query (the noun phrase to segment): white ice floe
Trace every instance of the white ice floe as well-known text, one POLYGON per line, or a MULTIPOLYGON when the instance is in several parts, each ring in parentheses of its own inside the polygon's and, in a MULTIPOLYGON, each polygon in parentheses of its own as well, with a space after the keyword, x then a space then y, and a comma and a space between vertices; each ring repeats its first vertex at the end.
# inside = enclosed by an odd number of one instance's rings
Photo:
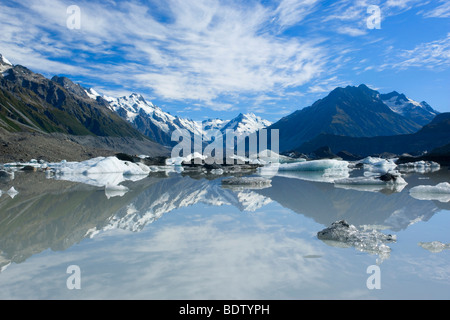
POLYGON ((275 176, 280 176, 284 177, 310 181, 332 183, 336 179, 344 178, 348 177, 351 170, 349 167, 349 163, 345 161, 330 159, 321 160, 303 161, 292 163, 275 163, 258 168, 258 174, 264 177, 269 178, 275 176))
POLYGON ((218 175, 222 175, 224 174, 224 170, 222 169, 213 169, 212 171, 211 169, 211 174, 218 175))
POLYGON ((264 177, 232 177, 234 178, 229 178, 222 180, 222 186, 229 188, 238 189, 262 189, 267 188, 271 186, 271 180, 263 178, 264 177))
POLYGON ((316 160, 300 162, 292 163, 283 163, 279 165, 278 170, 281 171, 323 171, 328 170, 329 173, 333 170, 349 170, 349 162, 340 160, 332 159, 325 159, 321 160, 316 160))
POLYGON ((450 244, 445 244, 439 241, 434 241, 430 242, 419 242, 418 245, 427 250, 434 253, 438 253, 444 250, 449 249, 450 249, 450 244))
POLYGON ((429 185, 421 185, 414 187, 410 189, 410 195, 414 198, 420 200, 436 200, 442 202, 450 202, 450 183, 446 182, 442 182, 435 186, 429 185))
POLYGON ((124 175, 147 175, 150 171, 149 167, 139 163, 134 163, 120 160, 116 157, 100 157, 80 162, 65 162, 48 164, 48 167, 55 170, 59 174, 69 175, 72 174, 83 174, 87 175, 92 174, 99 174, 120 173, 124 175))
POLYGON ((385 244, 397 241, 395 235, 387 235, 373 229, 369 230, 364 229, 360 231, 356 226, 348 224, 345 220, 333 222, 331 226, 317 233, 319 239, 332 246, 343 247, 343 248, 352 247, 360 251, 378 255, 381 260, 388 258, 391 251, 390 247, 385 244))
POLYGON ((353 189, 363 191, 380 191, 386 188, 397 192, 401 192, 405 187, 407 183, 402 177, 400 173, 393 171, 391 171, 381 176, 371 175, 365 176, 340 179, 336 179, 334 182, 335 186, 342 188, 349 189, 353 189))
POLYGON ((248 159, 250 163, 255 163, 264 165, 274 163, 274 164, 278 163, 282 164, 287 163, 293 163, 306 162, 306 159, 300 158, 294 158, 282 155, 279 154, 271 150, 264 150, 258 153, 252 154, 251 154, 248 159))
POLYGON ((78 182, 100 187, 109 186, 118 186, 121 182, 129 180, 136 181, 146 178, 151 171, 149 167, 141 163, 134 163, 120 160, 115 157, 100 157, 80 162, 71 162, 63 161, 59 163, 50 163, 48 166, 54 174, 54 178, 58 180, 64 180, 78 182))
MULTIPOLYGON (((282 171, 277 174, 278 177, 283 177, 293 179, 297 179, 307 181, 316 182, 329 183, 333 183, 337 179, 341 179, 349 177, 350 173, 345 170, 330 170, 328 169, 322 172, 320 171, 282 171)), ((264 176, 267 177, 267 175, 264 176)))
POLYGON ((189 162, 194 159, 197 159, 206 160, 207 158, 208 157, 196 152, 193 153, 188 155, 184 157, 179 156, 177 157, 170 158, 166 160, 166 165, 177 166, 181 166, 183 162, 189 162))
POLYGON ((416 162, 412 162, 400 164, 398 165, 398 169, 399 171, 409 173, 409 172, 426 173, 433 172, 441 170, 440 169, 440 164, 432 161, 418 161, 416 162))
POLYGON ((385 173, 391 170, 395 170, 397 166, 395 162, 396 159, 387 159, 375 157, 367 157, 357 162, 358 163, 363 164, 363 167, 365 171, 381 173, 385 173))

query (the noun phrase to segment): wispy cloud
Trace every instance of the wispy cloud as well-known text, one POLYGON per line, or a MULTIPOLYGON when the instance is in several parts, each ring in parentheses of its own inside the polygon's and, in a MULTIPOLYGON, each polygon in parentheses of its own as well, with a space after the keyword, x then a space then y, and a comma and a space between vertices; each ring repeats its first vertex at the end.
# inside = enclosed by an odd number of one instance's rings
MULTIPOLYGON (((14 17, 14 24, 1 29, 5 36, 0 42, 1 47, 10 48, 4 53, 19 62, 44 72, 67 72, 75 75, 95 77, 100 80, 153 91, 155 95, 168 100, 198 100, 217 108, 213 101, 222 95, 228 94, 282 91, 286 88, 302 85, 321 73, 325 61, 324 50, 314 43, 305 39, 287 38, 278 36, 266 28, 274 13, 256 2, 246 5, 226 4, 216 0, 202 0, 191 2, 176 0, 168 1, 164 14, 168 17, 163 21, 140 2, 135 1, 113 5, 78 1, 81 12, 81 30, 70 30, 66 28, 67 8, 70 2, 59 0, 32 1, 18 10, 14 5, 3 11, 4 17, 14 17), (27 42, 26 50, 20 49, 23 42, 27 42), (23 35, 23 30, 28 30, 27 35, 23 35)), ((301 18, 311 9, 316 1, 301 1, 283 0, 279 5, 276 12, 279 24, 286 26, 301 18), (287 10, 290 5, 295 11, 287 10)))
POLYGON ((395 24, 389 24, 390 19, 403 13, 429 22, 431 17, 449 17, 449 4, 445 1, 423 3, 418 0, 357 0, 326 2, 315 0, 257 0, 247 1, 199 0, 195 1, 173 0, 90 1, 86 0, 31 0, 27 1, 7 0, 0 9, 0 52, 15 64, 21 64, 45 75, 62 74, 91 85, 101 93, 112 94, 138 92, 169 104, 174 103, 200 106, 217 111, 227 111, 252 107, 265 110, 276 104, 297 106, 304 97, 288 96, 294 92, 305 94, 317 94, 335 84, 343 83, 355 69, 358 75, 371 70, 402 69, 429 64, 428 68, 447 65, 445 54, 446 43, 427 39, 412 41, 409 51, 395 39, 401 35, 383 32, 395 24), (382 31, 367 29, 368 7, 376 4, 381 8, 382 31), (81 9, 81 30, 67 29, 67 7, 75 4, 81 9), (384 52, 375 55, 371 50, 378 46, 373 41, 393 47, 384 61, 379 61, 384 52), (361 57, 367 58, 367 62, 359 63, 361 57), (336 79, 328 84, 328 79, 336 79))
POLYGON ((442 4, 432 9, 427 11, 423 11, 423 16, 427 18, 449 18, 450 16, 450 2, 446 0, 442 0, 438 1, 442 4))
POLYGON ((396 59, 399 60, 392 64, 392 68, 397 68, 404 69, 412 67, 421 67, 435 70, 450 66, 450 33, 448 33, 446 37, 442 39, 426 43, 423 43, 418 45, 412 49, 400 51, 396 59))

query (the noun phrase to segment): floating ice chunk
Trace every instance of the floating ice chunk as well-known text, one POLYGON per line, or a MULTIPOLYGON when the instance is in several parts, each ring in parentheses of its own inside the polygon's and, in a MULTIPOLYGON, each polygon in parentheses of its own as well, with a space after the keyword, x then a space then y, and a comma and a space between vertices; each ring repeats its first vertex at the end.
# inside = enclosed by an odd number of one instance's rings
POLYGON ((395 170, 397 166, 395 162, 395 159, 386 159, 374 157, 368 157, 359 161, 358 162, 358 163, 362 163, 365 171, 381 173, 385 173, 391 170, 395 170))
POLYGON ((232 177, 234 178, 229 178, 222 180, 222 186, 229 188, 246 189, 262 189, 266 188, 271 187, 271 180, 263 178, 264 177, 232 177))
POLYGON ((345 170, 335 170, 326 172, 326 169, 325 172, 317 171, 283 171, 278 173, 277 176, 282 177, 293 179, 297 179, 307 181, 318 182, 329 183, 333 183, 337 179, 341 179, 349 177, 349 172, 345 170))
POLYGON ((445 244, 441 242, 437 241, 433 241, 431 242, 419 242, 418 245, 427 250, 434 253, 438 253, 444 250, 449 249, 450 249, 450 244, 445 244))
POLYGON ((400 164, 398 165, 398 169, 402 172, 409 172, 426 173, 438 171, 440 170, 440 164, 432 161, 415 161, 417 162, 412 162, 400 164))
POLYGON ((336 179, 334 183, 336 187, 347 189, 352 189, 362 191, 368 191, 375 192, 380 191, 384 189, 389 189, 396 192, 400 192, 404 189, 407 184, 407 182, 402 178, 400 173, 391 171, 381 176, 370 175, 366 175, 362 177, 347 178, 341 179, 336 179))
POLYGON ((69 175, 72 174, 83 174, 87 175, 92 174, 99 174, 120 173, 128 175, 144 175, 150 173, 148 167, 142 164, 138 164, 126 161, 122 161, 115 157, 100 157, 80 162, 64 162, 48 164, 48 167, 54 169, 59 174, 69 175))
POLYGON ((368 165, 381 167, 386 166, 396 166, 394 159, 387 159, 375 157, 371 157, 369 156, 357 162, 368 165))
POLYGON ((101 187, 109 185, 117 185, 126 180, 138 181, 145 178, 152 171, 149 167, 140 163, 134 163, 120 160, 115 157, 100 157, 80 162, 69 162, 63 161, 59 163, 51 163, 47 165, 55 174, 55 178, 58 180, 64 180, 78 182, 101 187))
POLYGON ((410 195, 414 198, 420 200, 436 200, 442 202, 450 202, 450 183, 444 182, 435 186, 427 185, 421 185, 414 187, 410 189, 410 195))
POLYGON ((166 161, 166 165, 168 165, 181 166, 183 162, 189 162, 194 159, 197 159, 206 160, 207 158, 208 157, 196 152, 193 153, 188 155, 184 157, 180 157, 180 156, 167 159, 166 161))
POLYGON ((385 244, 396 241, 396 235, 387 235, 375 230, 360 230, 353 225, 348 224, 345 220, 333 222, 331 226, 317 233, 318 238, 331 246, 344 247, 353 247, 360 251, 378 255, 383 260, 389 257, 391 249, 385 244))
POLYGON ((224 174, 224 170, 222 169, 213 169, 212 171, 211 169, 211 174, 218 175, 222 175, 224 174))
POLYGON ((284 163, 279 165, 279 171, 309 171, 342 170, 349 170, 349 162, 340 160, 330 159, 325 159, 323 160, 316 160, 308 161, 293 163, 284 163))
POLYGON ((250 155, 248 161, 251 163, 255 163, 255 159, 256 161, 257 159, 259 164, 283 163, 291 163, 306 162, 306 159, 300 158, 294 158, 282 155, 279 154, 271 150, 264 150, 260 152, 253 154, 250 155))

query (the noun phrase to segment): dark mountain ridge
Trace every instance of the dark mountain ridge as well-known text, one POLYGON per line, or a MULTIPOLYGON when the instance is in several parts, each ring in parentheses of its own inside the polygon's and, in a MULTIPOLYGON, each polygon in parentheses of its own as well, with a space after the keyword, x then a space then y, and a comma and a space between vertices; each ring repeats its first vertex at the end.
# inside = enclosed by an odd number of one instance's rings
POLYGON ((344 88, 336 88, 326 97, 317 101, 311 106, 295 112, 288 116, 283 118, 267 129, 280 129, 280 151, 295 150, 304 143, 321 135, 331 135, 351 137, 364 137, 387 136, 416 133, 422 126, 414 121, 391 110, 382 100, 379 92, 371 89, 364 85, 356 87, 348 86, 344 88))

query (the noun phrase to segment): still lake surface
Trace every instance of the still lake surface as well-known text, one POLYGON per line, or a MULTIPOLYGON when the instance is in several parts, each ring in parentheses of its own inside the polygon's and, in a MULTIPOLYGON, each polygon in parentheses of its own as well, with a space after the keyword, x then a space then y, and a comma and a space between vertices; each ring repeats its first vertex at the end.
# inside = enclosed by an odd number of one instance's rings
POLYGON ((277 175, 271 178, 272 187, 260 189, 231 189, 221 186, 222 176, 203 177, 176 173, 152 175, 143 179, 122 183, 130 189, 127 193, 111 194, 100 188, 81 183, 50 179, 43 173, 16 172, 14 181, 0 181, 0 189, 4 191, 13 186, 19 192, 14 198, 4 193, 0 198, 0 299, 150 299, 154 300, 193 299, 284 299, 450 299, 450 250, 429 250, 422 244, 437 241, 450 244, 450 203, 433 200, 419 200, 409 195, 409 189, 417 185, 432 185, 450 181, 450 171, 444 166, 437 172, 403 174, 408 184, 402 191, 339 188, 313 175, 277 175), (359 228, 370 227, 397 237, 397 242, 387 244, 392 251, 383 256, 351 247, 333 246, 318 239, 317 233, 338 220, 345 220, 359 228), (66 284, 71 274, 66 271, 72 264, 79 267, 81 289, 70 290, 66 284), (380 289, 368 289, 367 282, 371 274, 367 268, 378 265, 380 289))

